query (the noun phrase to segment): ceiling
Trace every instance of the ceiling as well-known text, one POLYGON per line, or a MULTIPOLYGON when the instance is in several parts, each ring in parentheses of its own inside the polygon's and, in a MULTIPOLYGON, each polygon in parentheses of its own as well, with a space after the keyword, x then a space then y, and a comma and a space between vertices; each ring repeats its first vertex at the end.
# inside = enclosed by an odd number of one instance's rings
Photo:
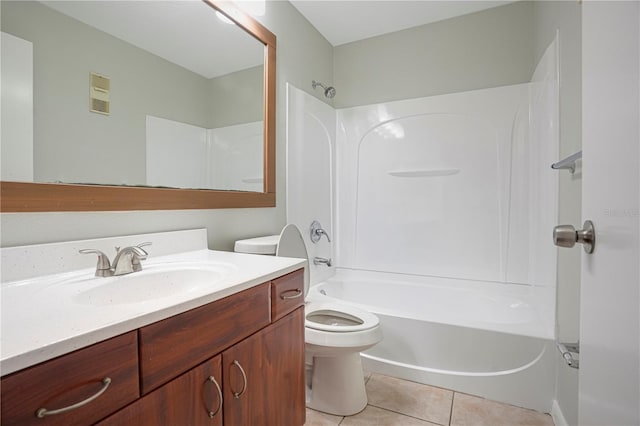
POLYGON ((479 11, 511 3, 515 1, 449 0, 439 1, 429 0, 290 0, 294 7, 334 46, 368 38, 417 26, 479 11))
POLYGON ((214 10, 203 1, 117 1, 107 0, 81 1, 41 0, 45 5, 79 21, 203 76, 208 79, 264 64, 264 46, 237 26, 224 23, 217 18, 214 10))

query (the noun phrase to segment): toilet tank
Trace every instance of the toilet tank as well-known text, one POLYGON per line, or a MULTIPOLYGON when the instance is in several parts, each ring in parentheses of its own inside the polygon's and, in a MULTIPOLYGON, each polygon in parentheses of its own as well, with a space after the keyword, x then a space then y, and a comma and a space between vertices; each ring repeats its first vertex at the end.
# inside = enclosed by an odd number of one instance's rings
POLYGON ((277 246, 279 241, 280 235, 273 235, 269 236, 259 237, 240 240, 236 241, 234 247, 234 252, 254 254, 271 255, 276 255, 277 246))

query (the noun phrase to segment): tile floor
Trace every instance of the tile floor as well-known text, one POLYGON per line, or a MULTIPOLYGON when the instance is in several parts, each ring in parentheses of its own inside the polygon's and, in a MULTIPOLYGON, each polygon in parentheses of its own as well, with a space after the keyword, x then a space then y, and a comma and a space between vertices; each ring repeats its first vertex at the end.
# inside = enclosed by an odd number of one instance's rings
POLYGON ((377 374, 365 374, 365 380, 369 403, 363 411, 353 416, 342 417, 330 415, 307 409, 307 418, 305 426, 358 426, 362 425, 377 426, 553 426, 554 424, 550 415, 524 409, 474 396, 377 374))

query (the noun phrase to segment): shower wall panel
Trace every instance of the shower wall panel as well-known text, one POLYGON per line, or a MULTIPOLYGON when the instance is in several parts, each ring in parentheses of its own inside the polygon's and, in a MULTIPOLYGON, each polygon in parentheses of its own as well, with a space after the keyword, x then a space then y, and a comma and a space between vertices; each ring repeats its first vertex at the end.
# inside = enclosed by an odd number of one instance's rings
POLYGON ((530 149, 529 110, 530 84, 494 88, 338 110, 337 155, 339 258, 342 267, 391 272, 492 281, 509 281, 508 273, 526 283, 531 242, 529 237, 537 228, 528 211, 535 207, 531 201, 529 162, 541 162, 530 149), (509 224, 511 219, 519 221, 517 230, 509 224), (510 239, 510 231, 517 237, 510 239), (518 158, 512 158, 517 150, 518 158))
POLYGON ((148 115, 146 119, 146 185, 188 188, 207 188, 224 190, 259 191, 263 190, 263 122, 259 121, 230 126, 209 129, 189 124, 148 115))
POLYGON ((208 170, 211 187, 219 189, 262 192, 264 187, 263 168, 264 121, 256 121, 230 126, 208 129, 208 156, 209 166, 208 170))
MULTIPOLYGON (((287 222, 296 224, 302 232, 308 252, 309 258, 320 257, 335 259, 333 247, 337 237, 335 230, 333 216, 334 189, 335 140, 336 114, 333 108, 290 84, 287 84, 287 202, 287 222), (316 243, 311 243, 309 229, 313 220, 318 220, 333 240, 331 244, 324 236, 316 243)), ((333 267, 329 268, 325 265, 316 265, 309 263, 311 284, 323 281, 334 274, 333 267)))
POLYGON ((559 160, 559 97, 557 55, 557 41, 553 41, 549 46, 537 66, 529 86, 529 108, 523 111, 529 115, 517 118, 515 123, 528 122, 528 137, 513 137, 512 142, 512 167, 507 254, 507 282, 527 283, 540 286, 554 286, 556 281, 557 249, 552 244, 552 229, 558 222, 558 206, 559 174, 569 172, 552 170, 549 166, 559 160))

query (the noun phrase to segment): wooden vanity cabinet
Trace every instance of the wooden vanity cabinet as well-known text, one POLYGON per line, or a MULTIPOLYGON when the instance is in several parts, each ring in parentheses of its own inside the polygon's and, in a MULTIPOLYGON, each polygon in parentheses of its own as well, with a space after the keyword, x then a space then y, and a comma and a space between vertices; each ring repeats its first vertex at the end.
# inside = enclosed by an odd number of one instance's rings
POLYGON ((2 378, 2 425, 87 425, 96 423, 102 426, 137 425, 280 426, 302 426, 305 420, 304 296, 297 296, 303 287, 303 274, 300 270, 117 337, 2 378), (39 419, 34 413, 40 408, 53 409, 72 404, 88 397, 100 389, 100 381, 106 376, 114 378, 108 390, 84 407, 61 414, 39 419))

